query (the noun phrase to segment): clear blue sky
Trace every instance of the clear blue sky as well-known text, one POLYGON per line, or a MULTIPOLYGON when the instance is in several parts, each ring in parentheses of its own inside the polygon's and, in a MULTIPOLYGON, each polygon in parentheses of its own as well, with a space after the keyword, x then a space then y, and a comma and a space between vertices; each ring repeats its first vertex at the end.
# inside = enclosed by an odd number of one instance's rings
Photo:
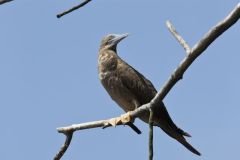
MULTIPOLYGON (((52 159, 64 141, 64 136, 56 131, 57 127, 118 116, 124 112, 110 99, 98 80, 97 67, 98 48, 101 38, 108 33, 130 33, 131 35, 119 44, 118 51, 121 57, 152 81, 156 88, 159 89, 186 54, 183 49, 165 27, 165 21, 170 20, 191 47, 214 25, 225 17, 239 1, 235 0, 192 1, 188 0, 176 1, 154 1, 124 0, 107 1, 96 0, 79 10, 60 19, 55 18, 56 14, 80 2, 76 0, 75 2, 54 0, 47 1, 18 0, 0 6, 0 121, 1 131, 0 160, 47 160, 52 159)), ((219 159, 217 160, 235 159, 239 158, 240 136, 240 104, 239 97, 240 83, 239 64, 240 56, 240 21, 218 39, 198 58, 184 75, 184 79, 175 86, 164 100, 169 111, 176 124, 191 134, 192 138, 187 140, 202 153, 202 157, 195 156, 174 140, 167 136, 157 127, 154 131, 154 159, 189 160, 201 159, 208 160, 219 159)), ((135 122, 142 131, 143 135, 137 135, 127 127, 120 126, 115 128, 86 130, 76 133, 68 150, 62 160, 79 159, 91 160, 98 159, 107 159, 123 160, 134 159, 143 160, 147 159, 147 148, 148 126, 139 120, 135 122)))

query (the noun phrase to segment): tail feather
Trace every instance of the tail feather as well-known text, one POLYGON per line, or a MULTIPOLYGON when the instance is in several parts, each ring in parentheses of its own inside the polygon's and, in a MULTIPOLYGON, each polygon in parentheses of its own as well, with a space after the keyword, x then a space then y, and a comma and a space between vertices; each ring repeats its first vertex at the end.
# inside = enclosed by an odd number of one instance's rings
POLYGON ((171 137, 178 141, 179 142, 184 146, 190 151, 195 154, 199 156, 202 154, 196 150, 193 146, 189 144, 183 136, 186 135, 184 136, 189 135, 190 137, 190 135, 182 130, 181 129, 179 130, 179 127, 177 130, 173 130, 169 128, 167 129, 163 127, 161 127, 162 130, 171 137), (180 130, 182 131, 180 132, 179 132, 180 130))
POLYGON ((191 137, 192 136, 188 133, 179 128, 177 128, 177 131, 182 135, 187 137, 191 137))
POLYGON ((183 139, 179 141, 180 140, 177 140, 189 150, 195 154, 199 156, 202 154, 198 151, 191 145, 183 138, 183 139))
POLYGON ((201 154, 192 146, 188 143, 184 137, 184 136, 189 137, 191 137, 191 135, 181 129, 177 127, 173 121, 168 113, 166 108, 163 102, 162 105, 162 106, 157 108, 154 112, 157 116, 156 120, 158 120, 157 125, 158 126, 167 134, 171 137, 175 139, 179 142, 189 150, 193 153, 200 156, 201 154))

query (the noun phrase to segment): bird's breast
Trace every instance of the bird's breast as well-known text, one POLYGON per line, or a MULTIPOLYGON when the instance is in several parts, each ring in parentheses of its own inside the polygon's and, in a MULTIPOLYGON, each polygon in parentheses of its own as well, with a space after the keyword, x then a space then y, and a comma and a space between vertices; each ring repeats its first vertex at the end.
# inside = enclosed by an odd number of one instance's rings
POLYGON ((100 73, 99 76, 101 82, 104 87, 113 100, 125 111, 131 111, 135 109, 133 98, 131 94, 127 88, 123 85, 121 80, 114 71, 112 72, 108 72, 100 73))
POLYGON ((116 70, 117 66, 117 59, 116 55, 112 54, 110 54, 107 52, 105 53, 103 53, 99 54, 98 61, 98 65, 99 75, 100 73, 103 74, 109 74, 107 73, 115 70, 116 70))

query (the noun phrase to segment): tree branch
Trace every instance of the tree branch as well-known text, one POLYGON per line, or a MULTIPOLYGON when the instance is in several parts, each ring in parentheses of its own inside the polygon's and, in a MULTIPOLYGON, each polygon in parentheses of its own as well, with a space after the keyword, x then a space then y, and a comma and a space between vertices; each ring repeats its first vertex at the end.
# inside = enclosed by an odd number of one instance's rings
POLYGON ((167 20, 166 24, 169 30, 178 41, 183 47, 185 50, 188 55, 191 51, 191 49, 187 43, 178 33, 174 27, 169 20, 168 22, 167 20))
POLYGON ((54 158, 54 160, 60 160, 61 158, 64 154, 68 148, 70 144, 72 139, 73 133, 72 131, 69 131, 64 133, 66 137, 64 145, 61 147, 59 151, 54 158))
MULTIPOLYGON (((240 2, 229 15, 215 26, 195 45, 191 51, 183 60, 175 70, 167 81, 162 88, 150 102, 141 106, 135 110, 127 113, 119 117, 113 118, 107 120, 103 120, 78 124, 70 125, 72 126, 62 127, 57 129, 59 133, 63 133, 66 135, 71 132, 73 133, 74 131, 93 128, 109 126, 113 126, 125 124, 140 116, 142 113, 147 112, 151 109, 158 106, 168 93, 175 84, 181 79, 182 79, 184 73, 196 58, 210 45, 213 41, 230 27, 237 22, 237 21, 240 17, 240 2)), ((71 141, 70 139, 69 143, 66 143, 65 150, 63 151, 60 150, 62 155, 63 155, 65 151, 66 151, 71 141)))
POLYGON ((3 3, 14 1, 12 0, 0 0, 0 5, 5 4, 3 3))
POLYGON ((233 10, 225 19, 221 21, 215 26, 207 32, 203 38, 193 47, 191 51, 182 61, 169 78, 162 88, 157 94, 152 101, 152 103, 157 103, 158 101, 162 101, 171 89, 178 81, 178 80, 182 79, 184 73, 196 58, 210 45, 213 41, 230 27, 237 22, 237 21, 240 17, 240 3, 238 3, 236 7, 233 10))
POLYGON ((92 0, 86 0, 84 1, 80 4, 76 6, 75 6, 72 8, 57 15, 57 18, 61 18, 63 16, 76 10, 82 7, 91 1, 92 0))
POLYGON ((153 160, 153 113, 152 109, 150 109, 149 124, 149 160, 153 160))

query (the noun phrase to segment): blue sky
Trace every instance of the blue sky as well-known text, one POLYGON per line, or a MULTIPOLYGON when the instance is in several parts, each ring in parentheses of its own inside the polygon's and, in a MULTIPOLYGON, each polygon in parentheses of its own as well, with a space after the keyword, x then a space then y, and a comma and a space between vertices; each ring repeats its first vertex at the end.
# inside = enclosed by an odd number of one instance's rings
MULTIPOLYGON (((64 141, 65 137, 56 131, 56 127, 108 118, 120 115, 124 112, 113 102, 99 82, 97 71, 97 60, 99 43, 103 36, 110 33, 130 33, 131 35, 119 44, 118 49, 119 55, 130 64, 152 81, 156 88, 160 89, 171 73, 185 56, 185 52, 167 29, 165 25, 166 20, 170 20, 191 47, 214 25, 225 17, 239 1, 229 0, 196 1, 184 0, 177 2, 172 0, 168 1, 139 1, 135 0, 127 1, 118 0, 94 1, 83 8, 60 19, 55 18, 56 14, 79 3, 79 1, 70 2, 53 0, 49 1, 37 1, 23 0, 9 3, 0 6, 0 42, 1 46, 0 59, 0 117, 1 133, 0 160, 11 160, 15 159, 26 160, 30 159, 41 160, 52 159, 64 141)), ((191 134, 192 138, 188 139, 190 143, 202 153, 202 157, 195 156, 174 140, 167 136, 157 127, 154 131, 154 159, 178 159, 193 160, 198 159, 213 160, 237 159, 240 145, 239 133, 240 109, 239 93, 240 87, 239 61, 240 23, 238 22, 213 43, 191 66, 184 75, 183 80, 177 83, 164 100, 170 114, 177 125, 191 134)), ((115 128, 86 130, 75 133, 73 140, 63 159, 113 159, 117 160, 126 159, 147 159, 148 125, 136 119, 136 124, 142 131, 143 135, 137 135, 127 127, 120 126, 115 128)))

